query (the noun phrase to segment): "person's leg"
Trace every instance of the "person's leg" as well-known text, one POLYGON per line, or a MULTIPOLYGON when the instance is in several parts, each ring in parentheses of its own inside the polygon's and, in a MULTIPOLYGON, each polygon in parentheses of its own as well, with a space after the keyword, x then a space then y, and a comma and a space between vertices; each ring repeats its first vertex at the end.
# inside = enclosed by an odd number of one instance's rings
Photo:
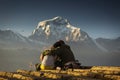
POLYGON ((40 71, 41 70, 40 65, 42 65, 38 63, 36 64, 35 65, 36 71, 40 71))

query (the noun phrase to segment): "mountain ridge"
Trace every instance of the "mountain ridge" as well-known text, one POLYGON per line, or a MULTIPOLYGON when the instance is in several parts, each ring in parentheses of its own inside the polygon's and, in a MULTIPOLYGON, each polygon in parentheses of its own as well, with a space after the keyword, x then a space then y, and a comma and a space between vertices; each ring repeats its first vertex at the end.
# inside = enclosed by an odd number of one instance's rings
POLYGON ((103 47, 107 49, 108 51, 113 52, 117 52, 115 51, 120 52, 120 37, 119 37, 115 39, 111 39, 101 38, 97 38, 96 41, 98 43, 103 47))
MULTIPOLYGON (((60 16, 55 18, 47 20, 45 20, 45 22, 44 26, 43 23, 41 26, 41 22, 39 22, 37 27, 33 30, 36 31, 28 37, 28 38, 21 35, 22 34, 12 32, 12 30, 7 32, 7 30, 1 31, 0 29, 0 49, 6 48, 7 46, 7 49, 13 47, 13 49, 19 48, 14 52, 20 51, 22 54, 21 49, 24 53, 28 53, 32 51, 37 49, 37 54, 34 55, 38 56, 39 55, 39 51, 43 51, 45 49, 49 47, 58 40, 62 39, 63 40, 64 40, 66 44, 70 45, 71 48, 77 60, 78 59, 84 65, 111 65, 111 63, 112 62, 113 65, 120 65, 119 63, 116 63, 116 60, 119 60, 118 55, 119 57, 120 50, 119 48, 120 44, 117 44, 116 42, 115 45, 113 45, 112 44, 114 44, 114 42, 112 42, 111 47, 114 47, 111 51, 92 38, 84 31, 83 31, 79 28, 73 26, 65 19, 61 20, 60 16), (47 31, 48 29, 48 33, 50 32, 49 36, 45 31, 47 31), (49 24, 46 21, 51 21, 49 24), (4 32, 5 32, 5 34, 1 33, 4 32), (116 44, 119 45, 116 47, 116 44), (60 32, 57 34, 55 33, 60 32), (116 51, 117 49, 117 52, 113 52, 116 51), (74 30, 78 29, 77 30, 77 31, 74 30), (7 33, 10 32, 9 34, 7 33), (59 19, 60 17, 60 21, 59 19), (71 31, 73 30, 73 32, 71 31), (75 33, 73 34, 71 33, 75 33), (75 34, 75 36, 73 35, 75 34), (110 62, 108 61, 112 61, 110 62), (54 24, 56 25, 53 25, 54 24), (12 34, 14 35, 11 35, 12 34)), ((116 41, 119 43, 120 38, 116 39, 118 40, 113 40, 116 41)), ((4 50, 0 50, 5 53, 9 53, 4 50)), ((42 21, 43 22, 44 24, 44 21, 42 21)), ((106 44, 108 45, 110 44, 106 44)), ((33 51, 32 53, 34 53, 33 51)))

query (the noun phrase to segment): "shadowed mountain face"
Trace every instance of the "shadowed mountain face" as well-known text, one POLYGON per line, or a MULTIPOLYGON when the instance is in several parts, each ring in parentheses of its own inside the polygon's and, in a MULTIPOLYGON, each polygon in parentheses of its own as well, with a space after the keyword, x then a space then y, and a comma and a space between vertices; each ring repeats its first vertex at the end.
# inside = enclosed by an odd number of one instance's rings
POLYGON ((7 40, 9 40, 9 42, 14 42, 12 41, 19 42, 24 42, 28 39, 24 37, 18 33, 16 33, 10 30, 0 30, 0 40, 4 40, 2 41, 7 40))
POLYGON ((32 33, 29 37, 25 37, 20 34, 15 32, 11 30, 0 30, 0 63, 1 67, 0 70, 6 70, 6 67, 10 72, 10 70, 13 71, 13 70, 18 68, 27 69, 30 67, 28 66, 16 66, 19 65, 27 65, 32 62, 35 63, 35 62, 39 62, 39 58, 40 52, 44 49, 49 47, 58 40, 62 39, 63 40, 67 43, 66 44, 70 45, 71 48, 75 56, 75 58, 79 60, 82 64, 83 65, 90 65, 88 66, 95 65, 112 65, 119 66, 120 64, 116 61, 119 61, 120 51, 120 38, 112 40, 106 39, 100 39, 94 40, 84 31, 83 31, 79 28, 72 26, 68 20, 61 17, 55 17, 55 18, 39 22, 37 27, 34 29, 32 33), (7 68, 9 63, 10 67, 11 65, 11 68, 7 68), (12 65, 13 64, 15 65, 12 65))
POLYGON ((11 30, 0 30, 0 49, 5 49, 3 48, 7 49, 5 48, 9 49, 14 48, 12 49, 17 49, 21 48, 19 49, 24 48, 29 48, 27 49, 32 48, 32 49, 36 48, 41 47, 39 46, 44 45, 44 43, 40 43, 39 41, 39 43, 32 40, 26 37, 25 37, 18 33, 11 30))
POLYGON ((20 47, 22 45, 23 46, 28 45, 30 41, 25 37, 21 35, 18 33, 16 33, 11 30, 0 30, 0 40, 1 48, 10 48, 14 47, 15 49, 15 45, 17 47, 20 47), (19 46, 17 46, 17 45, 18 45, 19 46))
POLYGON ((108 39, 100 38, 96 39, 97 43, 98 43, 109 51, 112 52, 120 52, 120 37, 116 39, 108 39))

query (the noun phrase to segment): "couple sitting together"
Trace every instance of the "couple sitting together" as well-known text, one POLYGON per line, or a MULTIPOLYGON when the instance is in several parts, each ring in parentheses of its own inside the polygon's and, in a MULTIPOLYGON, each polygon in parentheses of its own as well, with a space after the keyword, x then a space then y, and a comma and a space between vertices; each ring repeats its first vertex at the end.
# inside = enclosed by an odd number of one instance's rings
POLYGON ((62 69, 73 68, 79 68, 80 67, 80 63, 76 62, 75 58, 72 51, 71 52, 70 46, 69 46, 66 44, 65 43, 63 40, 60 40, 55 43, 53 45, 50 49, 46 50, 41 53, 40 58, 41 64, 36 64, 36 69, 37 71, 42 70, 54 69, 58 68, 62 69))

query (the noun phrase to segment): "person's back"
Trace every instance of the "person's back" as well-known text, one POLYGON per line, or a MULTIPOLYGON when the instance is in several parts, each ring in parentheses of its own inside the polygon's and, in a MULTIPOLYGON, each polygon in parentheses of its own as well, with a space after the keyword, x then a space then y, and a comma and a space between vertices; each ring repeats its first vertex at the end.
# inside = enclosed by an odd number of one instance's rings
POLYGON ((68 62, 73 61, 75 61, 75 57, 74 57, 73 53, 68 45, 64 44, 62 45, 58 48, 57 48, 56 52, 57 56, 58 56, 62 59, 62 63, 63 65, 68 62))

